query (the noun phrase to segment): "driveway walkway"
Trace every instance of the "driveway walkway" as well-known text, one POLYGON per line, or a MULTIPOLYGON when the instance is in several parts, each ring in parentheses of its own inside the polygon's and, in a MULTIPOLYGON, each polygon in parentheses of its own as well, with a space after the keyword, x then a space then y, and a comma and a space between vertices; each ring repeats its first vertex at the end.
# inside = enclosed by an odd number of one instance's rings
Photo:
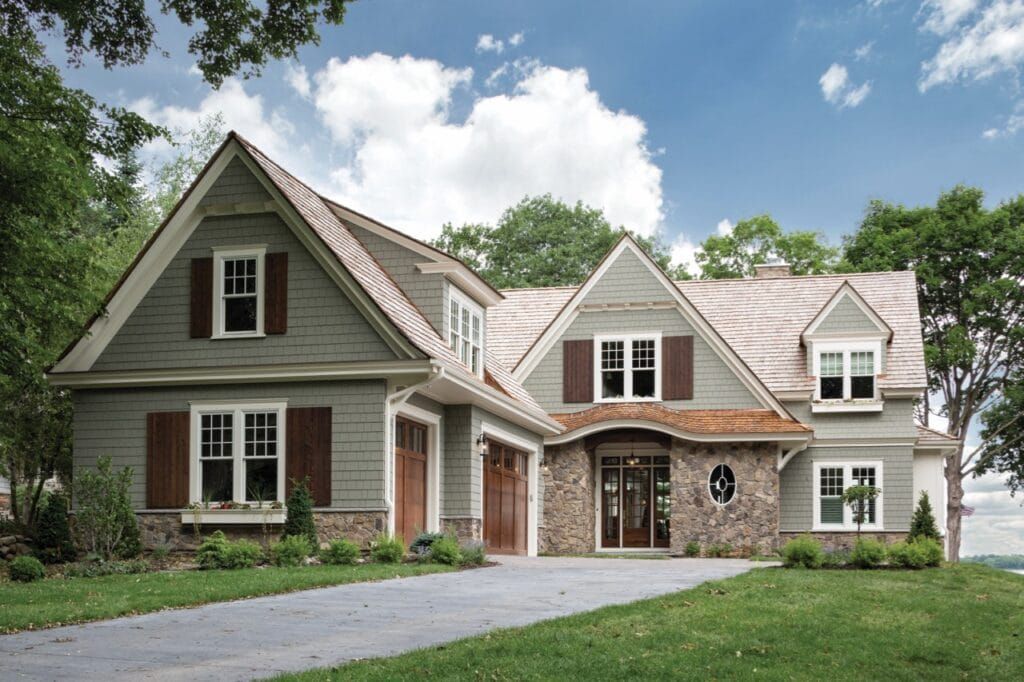
POLYGON ((609 605, 651 597, 745 572, 754 565, 744 560, 656 560, 502 557, 500 567, 333 587, 39 631, 0 636, 0 680, 249 680, 285 672, 338 664, 348 660, 391 655, 481 633, 494 628, 521 625, 609 605))

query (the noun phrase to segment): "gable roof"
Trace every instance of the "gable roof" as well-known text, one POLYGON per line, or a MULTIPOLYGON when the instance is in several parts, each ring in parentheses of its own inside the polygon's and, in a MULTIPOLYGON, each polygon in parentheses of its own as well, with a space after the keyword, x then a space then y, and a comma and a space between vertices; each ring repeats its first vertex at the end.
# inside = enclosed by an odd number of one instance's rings
POLYGON ((810 321, 801 334, 801 339, 813 335, 819 327, 839 305, 844 300, 850 300, 876 327, 879 331, 885 333, 887 341, 892 338, 892 329, 860 294, 847 279, 843 281, 832 296, 820 310, 816 316, 810 321))
MULTIPOLYGON (((914 272, 883 272, 839 275, 797 276, 763 279, 699 280, 676 282, 677 286, 762 381, 774 392, 813 390, 813 378, 808 375, 805 349, 801 344, 801 334, 846 281, 892 331, 892 340, 887 349, 885 372, 879 379, 880 388, 923 388, 926 383, 922 338, 914 272)), ((579 287, 503 290, 506 300, 488 311, 488 342, 500 361, 510 368, 519 363, 530 347, 578 291, 579 287)))

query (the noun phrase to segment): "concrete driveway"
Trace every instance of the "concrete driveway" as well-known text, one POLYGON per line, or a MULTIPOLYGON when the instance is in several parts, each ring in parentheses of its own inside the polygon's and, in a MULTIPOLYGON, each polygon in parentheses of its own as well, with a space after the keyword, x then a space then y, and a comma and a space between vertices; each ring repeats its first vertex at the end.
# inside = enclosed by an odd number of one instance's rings
POLYGON ((692 587, 704 581, 739 575, 755 565, 744 560, 716 559, 643 560, 580 558, 500 558, 500 567, 325 588, 25 633, 0 636, 0 680, 248 680, 286 672, 339 664, 353 659, 386 656, 442 643, 502 627, 517 626, 613 604, 624 603, 692 587))

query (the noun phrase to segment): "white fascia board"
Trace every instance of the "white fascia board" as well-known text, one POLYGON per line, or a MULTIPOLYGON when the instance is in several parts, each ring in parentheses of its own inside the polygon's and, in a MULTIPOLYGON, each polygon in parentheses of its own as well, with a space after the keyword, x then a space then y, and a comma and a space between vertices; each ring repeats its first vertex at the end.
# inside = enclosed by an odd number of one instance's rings
POLYGON ((445 404, 455 404, 452 400, 444 398, 433 392, 447 384, 465 392, 460 398, 458 402, 474 404, 533 432, 545 436, 560 433, 564 428, 542 410, 532 408, 487 385, 462 376, 455 372, 447 372, 423 392, 429 397, 445 404))

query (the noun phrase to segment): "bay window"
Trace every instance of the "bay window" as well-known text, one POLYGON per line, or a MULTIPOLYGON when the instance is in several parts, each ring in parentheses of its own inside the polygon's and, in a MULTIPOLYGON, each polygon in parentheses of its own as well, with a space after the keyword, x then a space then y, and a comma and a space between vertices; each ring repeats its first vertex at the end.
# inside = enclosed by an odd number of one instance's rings
POLYGON ((595 355, 595 372, 596 402, 632 401, 641 400, 658 400, 660 396, 660 336, 655 334, 634 336, 598 337, 595 341, 597 348, 595 355))
MULTIPOLYGON (((842 494, 849 487, 858 485, 869 486, 878 488, 882 479, 882 462, 816 462, 813 469, 814 474, 813 526, 815 530, 857 530, 855 510, 842 502, 842 494)), ((863 529, 882 530, 882 493, 875 500, 868 502, 862 526, 863 529)))

